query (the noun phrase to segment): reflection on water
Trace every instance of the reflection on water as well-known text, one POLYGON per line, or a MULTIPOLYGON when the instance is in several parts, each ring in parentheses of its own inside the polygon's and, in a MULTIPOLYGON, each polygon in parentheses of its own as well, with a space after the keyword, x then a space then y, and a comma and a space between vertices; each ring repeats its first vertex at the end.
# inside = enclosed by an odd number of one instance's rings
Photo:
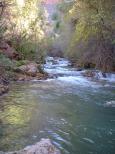
POLYGON ((3 96, 0 101, 0 150, 4 151, 11 150, 16 150, 22 148, 27 145, 37 142, 41 138, 45 137, 51 138, 53 142, 62 152, 64 154, 68 153, 73 154, 114 154, 115 148, 115 108, 111 107, 105 107, 104 104, 106 102, 115 99, 114 88, 106 87, 97 88, 85 87, 67 84, 61 81, 55 80, 47 81, 25 83, 19 83, 12 85, 12 91, 10 91, 8 95, 3 96))

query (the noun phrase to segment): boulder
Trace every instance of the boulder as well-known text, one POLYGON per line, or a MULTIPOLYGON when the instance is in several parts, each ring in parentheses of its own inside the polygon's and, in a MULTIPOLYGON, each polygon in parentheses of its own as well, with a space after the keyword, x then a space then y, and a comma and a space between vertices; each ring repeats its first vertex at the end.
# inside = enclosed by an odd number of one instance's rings
POLYGON ((86 77, 95 77, 95 72, 91 70, 89 70, 82 73, 82 75, 86 77))
POLYGON ((27 64, 22 65, 13 69, 15 73, 15 81, 24 81, 39 80, 43 80, 47 79, 48 75, 49 74, 45 73, 40 64, 35 63, 37 62, 28 61, 27 64))
POLYGON ((19 73, 25 74, 30 76, 35 77, 39 71, 38 66, 38 64, 34 63, 28 63, 30 64, 20 66, 14 70, 17 72, 21 72, 19 73))
POLYGON ((28 146, 22 150, 13 152, 7 152, 3 154, 60 154, 60 151, 53 145, 49 139, 42 139, 41 141, 36 143, 36 144, 29 146, 28 146))

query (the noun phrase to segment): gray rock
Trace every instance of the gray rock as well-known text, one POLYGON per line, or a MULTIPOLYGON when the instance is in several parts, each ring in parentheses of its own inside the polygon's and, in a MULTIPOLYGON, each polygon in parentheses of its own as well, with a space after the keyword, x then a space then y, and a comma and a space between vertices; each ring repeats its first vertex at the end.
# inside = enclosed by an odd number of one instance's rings
POLYGON ((23 65, 17 68, 16 71, 22 73, 32 76, 37 76, 35 75, 39 72, 38 65, 39 64, 34 63, 30 63, 26 65, 23 65))
POLYGON ((115 107, 115 101, 113 100, 114 101, 109 101, 104 104, 104 107, 115 107))
POLYGON ((54 146, 49 139, 42 139, 41 141, 36 143, 36 144, 29 146, 25 147, 23 150, 11 152, 3 153, 0 154, 61 154, 59 150, 56 148, 54 146))

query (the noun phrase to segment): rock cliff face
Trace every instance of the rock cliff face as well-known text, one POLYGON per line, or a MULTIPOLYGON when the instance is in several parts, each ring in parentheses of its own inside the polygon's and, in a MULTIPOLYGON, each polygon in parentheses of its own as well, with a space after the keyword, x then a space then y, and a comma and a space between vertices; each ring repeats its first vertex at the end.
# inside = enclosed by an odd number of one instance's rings
POLYGON ((18 151, 10 152, 3 153, 5 152, 0 152, 0 154, 61 154, 59 150, 54 147, 54 145, 52 145, 51 141, 48 139, 42 139, 42 140, 34 145, 28 146, 22 150, 18 151))

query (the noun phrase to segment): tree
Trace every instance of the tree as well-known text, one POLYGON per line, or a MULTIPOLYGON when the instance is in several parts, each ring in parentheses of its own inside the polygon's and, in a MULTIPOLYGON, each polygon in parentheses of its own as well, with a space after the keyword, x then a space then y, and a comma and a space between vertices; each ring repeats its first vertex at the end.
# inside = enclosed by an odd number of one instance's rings
POLYGON ((44 39, 45 35, 44 26, 46 21, 44 19, 44 13, 43 9, 41 5, 41 0, 3 0, 5 1, 1 2, 1 17, 0 28, 2 32, 1 36, 5 41, 10 42, 10 46, 11 44, 16 50, 22 54, 24 58, 33 58, 38 56, 39 58, 39 55, 43 55, 45 53, 41 53, 41 45, 43 48, 43 44, 42 43, 44 39), (38 53, 37 54, 37 55, 34 54, 38 53))
MULTIPOLYGON (((68 53, 66 53, 72 57, 76 57, 80 62, 81 63, 94 63, 96 66, 96 68, 100 68, 104 71, 109 71, 114 69, 115 65, 115 60, 114 62, 115 56, 115 45, 114 41, 115 33, 115 27, 114 16, 115 4, 114 0, 109 0, 111 1, 105 0, 77 0, 71 5, 69 10, 67 4, 66 10, 68 9, 67 13, 66 14, 63 10, 65 17, 65 25, 70 25, 70 26, 72 30, 71 35, 69 35, 70 39, 68 49, 68 53)), ((66 2, 65 5, 66 7, 66 2)))

